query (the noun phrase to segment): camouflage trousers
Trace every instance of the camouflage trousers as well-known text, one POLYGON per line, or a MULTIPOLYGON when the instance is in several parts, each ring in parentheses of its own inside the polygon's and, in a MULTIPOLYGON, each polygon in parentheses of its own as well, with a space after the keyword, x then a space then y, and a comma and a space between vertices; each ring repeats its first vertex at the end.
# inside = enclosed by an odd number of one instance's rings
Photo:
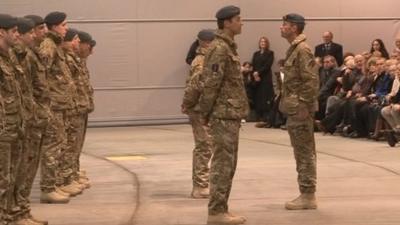
POLYGON ((12 152, 11 143, 7 142, 0 142, 0 220, 3 221, 6 219, 7 211, 7 201, 11 191, 10 187, 11 183, 11 154, 12 152))
POLYGON ((194 112, 189 114, 189 118, 191 123, 194 138, 195 146, 193 150, 193 154, 192 173, 193 186, 204 188, 208 188, 209 184, 209 164, 212 154, 212 145, 211 138, 209 134, 209 127, 203 124, 201 115, 194 112))
POLYGON ((65 122, 65 126, 66 130, 65 129, 67 140, 66 145, 63 145, 63 150, 59 162, 59 170, 57 186, 67 185, 71 183, 74 179, 74 171, 76 171, 77 156, 80 146, 80 142, 82 129, 84 122, 81 115, 74 114, 76 115, 70 115, 66 116, 65 122))
POLYGON ((59 169, 59 161, 61 157, 62 151, 67 141, 65 129, 65 113, 62 111, 53 111, 53 115, 50 120, 48 125, 44 132, 43 137, 41 148, 42 153, 42 157, 40 165, 41 171, 41 179, 40 184, 42 192, 51 192, 55 191, 55 186, 57 182, 57 178, 59 169))
POLYGON ((0 174, 1 172, 0 185, 1 207, 0 211, 2 211, 2 220, 10 222, 14 220, 15 216, 20 210, 17 204, 17 200, 15 194, 17 187, 17 178, 20 165, 20 160, 22 155, 21 140, 17 140, 12 142, 0 142, 1 153, 1 163, 0 174))
POLYGON ((287 123, 287 127, 291 142, 292 147, 293 146, 296 163, 296 168, 298 175, 298 181, 300 193, 314 193, 316 190, 316 151, 315 147, 314 130, 313 119, 310 115, 307 119, 301 120, 293 116, 288 116, 287 123))
POLYGON ((69 166, 72 171, 70 177, 67 178, 68 181, 77 180, 79 179, 80 161, 81 152, 82 152, 84 138, 86 129, 87 119, 87 114, 82 115, 82 114, 72 117, 71 120, 74 122, 72 122, 68 131, 67 130, 68 136, 68 147, 67 154, 71 161, 68 162, 69 166))
POLYGON ((85 140, 86 136, 86 133, 88 125, 88 113, 85 113, 82 118, 84 121, 84 123, 81 132, 80 147, 79 151, 79 155, 77 159, 77 173, 79 177, 80 165, 80 154, 82 153, 85 140))
POLYGON ((16 213, 15 217, 23 217, 28 214, 30 214, 30 197, 32 186, 38 170, 41 157, 41 147, 43 138, 44 128, 42 128, 31 126, 25 130, 26 134, 22 145, 22 153, 20 165, 16 183, 17 188, 15 192, 16 203, 19 208, 19 212, 16 213))
POLYGON ((233 178, 236 170, 238 155, 239 131, 241 125, 240 120, 234 120, 212 119, 210 122, 210 132, 214 149, 213 156, 211 160, 210 181, 210 197, 208 207, 208 211, 210 215, 215 215, 215 214, 228 212, 228 201, 231 191, 233 178))

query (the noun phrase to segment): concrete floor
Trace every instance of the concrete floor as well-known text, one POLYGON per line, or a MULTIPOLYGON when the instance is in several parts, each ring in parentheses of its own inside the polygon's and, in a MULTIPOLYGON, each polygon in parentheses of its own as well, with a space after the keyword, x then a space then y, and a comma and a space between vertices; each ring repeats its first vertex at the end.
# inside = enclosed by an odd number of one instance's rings
MULTIPOLYGON (((298 195, 294 158, 286 131, 275 129, 256 129, 252 123, 246 123, 241 130, 238 169, 234 181, 230 204, 231 212, 248 217, 248 225, 386 225, 400 225, 400 148, 391 148, 384 142, 376 142, 363 139, 359 140, 316 134, 318 157, 318 191, 319 209, 311 211, 287 211, 282 207, 285 201, 290 200, 298 195)), ((39 218, 48 219, 51 225, 133 225, 205 225, 207 216, 207 200, 193 200, 189 198, 191 187, 191 153, 193 145, 191 129, 189 125, 158 126, 115 128, 95 128, 89 129, 82 163, 93 183, 93 187, 67 205, 38 205, 39 193, 36 186, 33 195, 33 214, 39 218)))

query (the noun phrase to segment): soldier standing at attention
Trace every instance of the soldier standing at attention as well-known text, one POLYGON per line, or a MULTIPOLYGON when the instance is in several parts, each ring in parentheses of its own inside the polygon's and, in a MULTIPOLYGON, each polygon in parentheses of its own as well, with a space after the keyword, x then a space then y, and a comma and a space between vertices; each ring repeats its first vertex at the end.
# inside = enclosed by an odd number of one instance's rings
POLYGON ((87 111, 84 115, 84 124, 81 128, 81 134, 79 147, 78 152, 75 163, 75 171, 78 177, 78 182, 85 185, 87 188, 90 187, 90 183, 89 179, 86 174, 86 171, 80 167, 80 157, 83 147, 85 139, 88 121, 88 115, 93 112, 95 108, 94 105, 94 90, 91 84, 90 79, 90 75, 87 63, 89 56, 93 54, 93 50, 96 45, 96 42, 89 33, 82 31, 78 31, 78 35, 80 40, 78 55, 80 59, 80 66, 82 70, 83 85, 85 90, 85 94, 87 95, 89 101, 88 104, 87 111))
POLYGON ((202 118, 196 107, 202 88, 202 81, 200 81, 200 77, 203 70, 204 57, 209 46, 215 36, 214 30, 203 30, 198 33, 199 48, 197 48, 196 53, 197 54, 192 62, 191 67, 190 74, 188 78, 184 94, 182 106, 182 112, 188 114, 192 126, 195 144, 195 147, 193 151, 192 176, 193 184, 193 189, 191 195, 192 198, 209 198, 209 168, 208 164, 212 155, 212 149, 211 138, 209 135, 209 127, 201 120, 202 118))
POLYGON ((67 150, 67 142, 68 138, 67 129, 69 115, 77 108, 73 98, 73 92, 75 87, 69 70, 66 64, 65 54, 61 47, 68 28, 66 19, 67 15, 62 12, 51 12, 45 18, 45 22, 49 30, 45 38, 41 43, 38 50, 40 58, 46 70, 49 86, 50 106, 53 116, 53 122, 46 128, 54 134, 45 137, 43 144, 43 154, 41 166, 41 188, 42 192, 40 201, 43 203, 69 203, 69 195, 74 196, 83 192, 81 187, 69 182, 67 179, 73 170, 64 170, 60 164, 64 159, 65 153, 67 150))
POLYGON ((78 56, 80 41, 77 30, 69 28, 67 32, 62 45, 66 55, 66 62, 71 72, 72 78, 76 88, 76 92, 74 98, 77 105, 77 111, 74 115, 70 117, 70 125, 68 129, 68 150, 65 155, 63 165, 68 169, 72 169, 72 172, 68 178, 70 182, 81 184, 85 188, 91 186, 87 183, 83 184, 79 182, 79 165, 77 165, 81 151, 81 139, 83 136, 82 132, 86 122, 86 117, 89 105, 89 99, 84 82, 84 75, 83 68, 81 65, 81 60, 78 56))
POLYGON ((237 51, 237 45, 234 40, 234 36, 240 34, 242 25, 240 14, 240 8, 233 6, 226 6, 218 11, 215 16, 218 20, 218 28, 216 36, 209 49, 205 57, 202 76, 204 76, 204 86, 199 101, 199 108, 205 122, 209 122, 210 132, 212 139, 214 155, 211 161, 210 180, 210 196, 208 208, 208 224, 242 224, 247 220, 243 217, 235 216, 228 211, 228 201, 237 164, 238 154, 239 130, 241 124, 241 120, 248 115, 249 109, 246 93, 240 69, 241 65, 237 51))
POLYGON ((18 172, 18 168, 22 151, 21 146, 24 135, 24 131, 21 92, 20 88, 16 79, 17 73, 10 56, 11 48, 16 44, 18 35, 17 22, 16 18, 6 14, 0 14, 0 121, 0 196, 0 225, 16 222, 14 216, 14 202, 13 198, 15 191, 18 172))
POLYGON ((12 215, 16 225, 48 224, 47 221, 40 221, 32 217, 30 213, 30 208, 29 197, 32 185, 39 165, 40 153, 39 145, 40 145, 41 134, 38 117, 37 113, 39 110, 34 94, 33 84, 37 82, 36 75, 41 74, 37 71, 35 63, 37 59, 31 49, 35 44, 35 34, 34 30, 35 24, 31 19, 25 18, 18 18, 17 21, 19 36, 17 42, 12 48, 10 52, 10 57, 17 74, 17 81, 21 89, 23 120, 25 125, 24 128, 25 134, 22 140, 22 152, 17 169, 18 169, 14 193, 9 201, 13 206, 13 211, 12 215))
POLYGON ((285 74, 282 90, 282 96, 280 104, 280 110, 288 116, 287 122, 287 126, 292 146, 293 146, 298 176, 298 182, 301 195, 297 198, 285 204, 285 208, 289 210, 316 209, 317 205, 315 196, 316 186, 316 156, 313 121, 313 115, 317 108, 317 100, 319 89, 318 70, 312 53, 309 46, 305 43, 306 37, 303 33, 305 25, 305 19, 301 15, 295 14, 289 14, 283 17, 283 23, 280 28, 282 37, 286 39, 290 44, 286 56, 283 73, 285 74))

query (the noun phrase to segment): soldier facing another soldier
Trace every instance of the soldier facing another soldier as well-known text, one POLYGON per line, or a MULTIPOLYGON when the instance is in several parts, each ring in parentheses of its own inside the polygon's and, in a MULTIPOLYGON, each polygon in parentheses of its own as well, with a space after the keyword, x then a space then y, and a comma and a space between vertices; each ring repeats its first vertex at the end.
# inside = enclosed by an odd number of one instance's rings
POLYGON ((290 46, 286 54, 283 73, 285 74, 282 90, 282 95, 280 103, 280 110, 288 116, 287 122, 287 126, 296 161, 296 166, 298 174, 298 184, 301 195, 296 199, 285 204, 285 208, 290 210, 309 209, 316 209, 317 205, 315 196, 316 186, 316 155, 314 135, 313 118, 314 113, 317 109, 317 102, 319 82, 318 77, 318 70, 312 53, 305 41, 306 37, 303 33, 305 25, 305 19, 301 15, 295 14, 289 14, 283 17, 283 23, 281 27, 281 36, 289 42, 290 46))
POLYGON ((202 80, 200 80, 202 71, 203 71, 204 57, 211 42, 215 38, 214 30, 201 30, 198 35, 199 46, 196 51, 197 55, 192 62, 190 74, 187 80, 182 106, 182 112, 188 114, 192 126, 195 145, 193 152, 192 174, 193 186, 191 197, 196 198, 209 198, 209 168, 208 164, 212 155, 212 146, 211 139, 209 135, 209 129, 208 125, 203 123, 201 115, 198 111, 198 102, 202 87, 202 80))
POLYGON ((204 87, 199 100, 199 108, 206 125, 208 121, 210 125, 210 134, 212 138, 213 146, 213 157, 211 161, 210 180, 210 196, 208 208, 208 224, 242 224, 247 220, 243 217, 234 215, 229 212, 228 207, 228 201, 231 191, 233 178, 236 170, 238 155, 239 131, 241 124, 241 120, 247 116, 249 109, 246 93, 240 69, 241 65, 237 51, 237 45, 234 40, 234 36, 240 34, 242 25, 239 8, 235 6, 228 6, 219 10, 216 14, 218 21, 218 28, 215 39, 212 43, 205 57, 202 76, 204 76, 204 87))

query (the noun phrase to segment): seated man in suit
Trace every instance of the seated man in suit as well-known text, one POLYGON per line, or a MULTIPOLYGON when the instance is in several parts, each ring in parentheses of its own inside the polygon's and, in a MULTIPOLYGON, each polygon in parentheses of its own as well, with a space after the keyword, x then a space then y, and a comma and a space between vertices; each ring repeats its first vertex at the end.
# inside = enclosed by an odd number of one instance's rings
POLYGON ((324 32, 322 37, 324 43, 321 44, 315 47, 315 54, 313 54, 317 57, 323 58, 325 56, 330 55, 334 56, 337 62, 338 66, 341 66, 343 62, 343 49, 342 45, 333 42, 333 33, 329 31, 325 32, 324 32))

